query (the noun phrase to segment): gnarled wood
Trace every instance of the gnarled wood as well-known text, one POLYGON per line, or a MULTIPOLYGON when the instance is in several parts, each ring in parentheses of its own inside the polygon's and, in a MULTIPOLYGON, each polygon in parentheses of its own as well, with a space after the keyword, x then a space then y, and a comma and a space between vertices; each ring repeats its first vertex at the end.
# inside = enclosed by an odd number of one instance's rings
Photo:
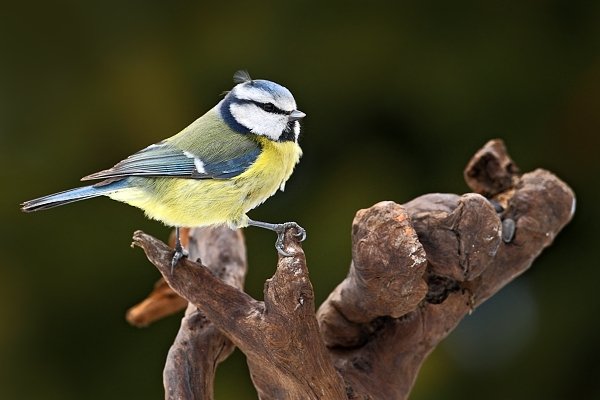
MULTIPOLYGON (((146 327, 158 320, 186 309, 188 302, 173 291, 163 278, 160 278, 155 284, 153 289, 144 300, 135 305, 128 310, 126 314, 126 320, 132 325, 138 327, 146 327)), ((185 248, 189 248, 190 228, 180 228, 180 239, 182 244, 185 248)), ((175 247, 175 231, 170 234, 169 243, 171 247, 175 247)), ((196 248, 200 245, 196 243, 196 248)))
MULTIPOLYGON (((190 303, 182 320, 180 329, 169 351, 163 375, 166 399, 184 399, 189 398, 209 400, 213 398, 213 386, 217 365, 228 357, 234 351, 234 345, 195 305, 190 303)), ((190 231, 189 248, 190 259, 202 259, 208 270, 225 284, 242 290, 247 266, 246 255, 243 237, 240 231, 233 231, 224 227, 198 228, 190 231)))
MULTIPOLYGON (((265 302, 255 300, 243 292, 223 282, 212 274, 202 265, 187 259, 181 261, 172 276, 169 264, 173 251, 163 243, 138 230, 134 235, 134 244, 144 249, 149 259, 159 270, 169 285, 179 294, 195 306, 246 354, 252 378, 262 399, 345 399, 345 389, 341 378, 334 369, 329 355, 321 338, 314 312, 314 295, 308 275, 303 251, 297 242, 293 232, 286 233, 286 249, 294 256, 280 258, 275 274, 265 285, 265 302)), ((179 372, 185 376, 193 366, 183 365, 179 372)), ((205 398, 192 396, 183 398, 205 398)), ((168 398, 172 392, 167 391, 168 398)))
MULTIPOLYGON (((402 205, 391 202, 382 202, 357 213, 352 228, 352 261, 348 276, 321 306, 315 319, 313 293, 303 252, 292 231, 286 233, 285 244, 292 257, 280 257, 275 274, 265 285, 264 303, 253 299, 242 291, 227 284, 196 262, 184 259, 171 276, 170 269, 172 250, 161 242, 140 232, 135 232, 134 241, 157 267, 173 290, 200 310, 202 315, 189 308, 182 324, 182 331, 199 314, 197 325, 214 323, 214 334, 203 343, 209 350, 225 336, 246 354, 252 378, 261 399, 406 399, 425 358, 456 326, 464 316, 525 270, 573 216, 576 197, 567 185, 548 171, 538 170, 520 176, 501 141, 495 140, 485 145, 469 163, 464 173, 468 184, 476 192, 460 196, 452 194, 427 194, 402 205)), ((190 386, 199 385, 205 392, 181 390, 175 397, 185 399, 210 398, 213 369, 196 367, 192 362, 174 362, 173 353, 181 354, 186 342, 178 339, 171 350, 168 368, 173 381, 190 386)), ((223 240, 210 234, 201 241, 220 247, 223 240)), ((167 396, 171 396, 173 384, 166 380, 167 396)), ((221 354, 211 353, 209 359, 220 360, 221 354)), ((228 251, 221 246, 214 254, 228 251)))

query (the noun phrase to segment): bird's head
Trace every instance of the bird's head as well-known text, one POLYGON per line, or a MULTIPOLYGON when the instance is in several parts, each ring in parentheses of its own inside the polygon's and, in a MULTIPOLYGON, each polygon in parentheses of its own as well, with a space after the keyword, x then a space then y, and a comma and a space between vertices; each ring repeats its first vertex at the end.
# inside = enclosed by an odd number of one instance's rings
POLYGON ((265 80, 252 80, 246 71, 238 71, 234 76, 234 81, 237 85, 228 93, 219 105, 219 110, 226 123, 233 129, 242 133, 252 133, 266 137, 274 141, 297 141, 300 130, 299 120, 306 115, 297 109, 295 99, 288 89, 276 83, 265 80))

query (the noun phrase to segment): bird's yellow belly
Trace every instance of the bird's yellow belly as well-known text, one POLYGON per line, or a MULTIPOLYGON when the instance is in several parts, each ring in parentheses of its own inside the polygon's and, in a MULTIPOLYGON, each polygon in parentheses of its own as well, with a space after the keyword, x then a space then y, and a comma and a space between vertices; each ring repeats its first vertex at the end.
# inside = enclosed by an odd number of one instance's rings
POLYGON ((153 184, 139 187, 134 184, 132 188, 111 194, 111 198, 143 209, 148 217, 161 221, 168 225, 189 227, 220 224, 226 224, 233 228, 247 226, 246 213, 260 204, 275 193, 280 186, 285 183, 290 176, 301 155, 301 148, 294 142, 275 143, 261 138, 263 151, 254 164, 243 173, 230 179, 192 179, 170 178, 134 178, 138 179, 151 180, 153 184))

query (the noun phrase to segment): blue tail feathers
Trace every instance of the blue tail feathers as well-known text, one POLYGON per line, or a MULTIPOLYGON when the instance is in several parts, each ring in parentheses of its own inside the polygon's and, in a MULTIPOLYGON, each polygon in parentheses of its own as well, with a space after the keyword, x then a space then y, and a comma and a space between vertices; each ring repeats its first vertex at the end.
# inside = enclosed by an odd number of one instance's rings
POLYGON ((121 180, 100 186, 92 185, 68 190, 45 196, 22 203, 21 206, 22 211, 29 212, 48 209, 70 203, 111 193, 127 187, 127 180, 121 180))

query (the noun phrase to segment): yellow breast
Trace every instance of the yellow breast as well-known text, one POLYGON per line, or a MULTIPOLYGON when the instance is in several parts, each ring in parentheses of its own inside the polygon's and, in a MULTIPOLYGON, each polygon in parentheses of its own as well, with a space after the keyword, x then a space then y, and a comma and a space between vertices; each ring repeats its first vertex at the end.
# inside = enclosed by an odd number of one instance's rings
POLYGON ((161 221, 168 225, 189 227, 218 224, 226 224, 233 228, 247 226, 247 212, 260 204, 275 193, 289 178, 302 153, 298 144, 292 141, 274 142, 262 137, 257 137, 263 149, 256 161, 244 173, 229 179, 207 179, 203 180, 172 178, 140 178, 149 180, 152 190, 137 188, 130 189, 109 195, 111 198, 131 204, 144 210, 148 217, 161 221))
POLYGON ((240 175, 234 178, 233 184, 238 186, 247 194, 244 200, 245 212, 254 208, 271 196, 280 188, 283 190, 284 185, 291 175, 302 154, 301 149, 298 144, 292 141, 280 142, 274 142, 260 136, 259 141, 263 149, 261 154, 256 161, 250 168, 240 175))

